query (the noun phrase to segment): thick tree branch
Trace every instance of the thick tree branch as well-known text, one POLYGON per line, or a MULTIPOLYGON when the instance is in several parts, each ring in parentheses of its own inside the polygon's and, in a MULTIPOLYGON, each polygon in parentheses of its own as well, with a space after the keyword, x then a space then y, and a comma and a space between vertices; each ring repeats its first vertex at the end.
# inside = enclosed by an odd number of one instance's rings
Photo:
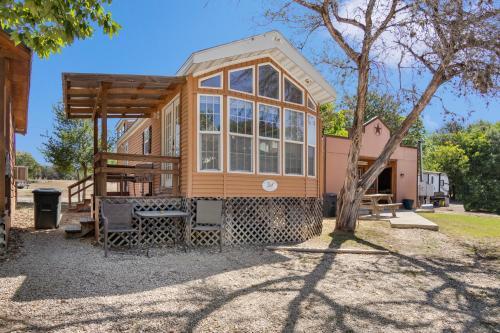
POLYGON ((446 79, 444 75, 445 71, 444 66, 441 66, 434 74, 432 78, 419 100, 410 113, 405 119, 399 129, 392 135, 378 158, 360 179, 358 186, 363 192, 367 190, 375 180, 376 178, 385 167, 387 162, 403 139, 410 128, 430 101, 439 87, 444 83, 446 79))
POLYGON ((303 0, 292 0, 302 6, 318 13, 322 18, 327 29, 332 37, 339 45, 343 49, 347 56, 351 59, 356 63, 360 62, 358 59, 359 55, 346 41, 339 30, 335 28, 332 22, 330 17, 329 6, 331 0, 324 0, 322 5, 303 0))
POLYGON ((310 1, 298 0, 292 0, 294 1, 302 6, 317 12, 320 13, 322 10, 322 6, 318 4, 309 2, 310 1))

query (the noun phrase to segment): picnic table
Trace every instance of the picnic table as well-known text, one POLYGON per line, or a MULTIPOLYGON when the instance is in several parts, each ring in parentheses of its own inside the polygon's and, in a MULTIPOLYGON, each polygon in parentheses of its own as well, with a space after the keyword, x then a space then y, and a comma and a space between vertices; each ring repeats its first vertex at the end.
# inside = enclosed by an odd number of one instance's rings
POLYGON ((376 193, 378 194, 365 194, 362 199, 361 208, 365 208, 370 210, 372 215, 375 215, 378 219, 380 216, 380 212, 386 209, 391 210, 393 217, 396 217, 396 211, 401 205, 401 203, 392 203, 392 194, 376 193), (382 199, 388 202, 384 204, 379 203, 382 199))

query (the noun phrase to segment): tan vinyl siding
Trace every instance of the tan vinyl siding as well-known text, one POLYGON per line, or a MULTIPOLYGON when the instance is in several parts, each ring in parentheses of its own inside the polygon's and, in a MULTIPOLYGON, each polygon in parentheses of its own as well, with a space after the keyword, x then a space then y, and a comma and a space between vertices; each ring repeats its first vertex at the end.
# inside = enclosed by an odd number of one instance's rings
MULTIPOLYGON (((321 124, 319 117, 319 106, 316 112, 309 110, 306 105, 302 106, 283 102, 283 94, 281 93, 281 100, 275 100, 236 92, 228 90, 228 75, 230 70, 241 67, 254 66, 254 75, 258 71, 258 64, 270 62, 296 84, 305 91, 304 100, 307 101, 307 90, 297 82, 280 66, 270 58, 263 58, 230 66, 207 73, 195 79, 192 101, 194 107, 191 113, 194 115, 192 125, 195 130, 191 134, 194 148, 191 153, 192 167, 192 197, 213 196, 224 197, 317 197, 322 195, 322 187, 323 171, 320 165, 324 162, 321 157, 322 147, 320 130, 321 124), (288 108, 317 116, 316 178, 306 176, 306 169, 303 176, 265 175, 257 174, 257 164, 254 165, 254 172, 250 174, 228 172, 227 157, 228 138, 227 133, 228 109, 227 96, 255 101, 254 116, 257 117, 257 103, 263 103, 280 107, 281 109, 288 108), (197 152, 197 94, 223 95, 223 121, 222 125, 223 131, 222 137, 223 147, 223 172, 197 172, 198 159, 197 152), (199 80, 219 72, 223 73, 224 89, 199 88, 199 80), (262 189, 262 181, 273 178, 278 184, 278 189, 274 192, 267 192, 262 189)), ((254 160, 258 159, 257 152, 257 130, 254 130, 254 160)), ((303 159, 306 163, 307 157, 307 136, 305 131, 303 159)), ((256 94, 257 89, 258 75, 254 76, 255 84, 254 89, 256 94)), ((282 166, 284 157, 282 144, 280 153, 282 166)), ((281 75, 281 92, 283 91, 283 75, 281 75)))
POLYGON ((189 155, 191 142, 188 134, 191 129, 188 125, 190 124, 189 105, 189 100, 192 95, 192 77, 187 77, 187 83, 182 87, 180 95, 180 128, 181 126, 180 135, 181 159, 180 171, 181 169, 180 180, 180 189, 181 195, 186 196, 190 189, 190 180, 189 165, 190 167, 189 155))
MULTIPOLYGON (((321 121, 319 117, 319 105, 316 112, 309 110, 306 105, 300 106, 283 102, 283 93, 280 101, 234 92, 228 90, 228 71, 240 67, 255 66, 254 73, 258 70, 256 64, 270 62, 283 73, 283 69, 269 57, 222 68, 195 78, 189 76, 186 83, 180 88, 180 124, 181 128, 180 139, 181 155, 180 168, 180 187, 181 195, 187 197, 317 197, 322 195, 324 170, 322 153, 323 145, 321 138, 321 121), (257 174, 257 164, 254 165, 254 174, 228 173, 227 156, 228 139, 227 134, 228 109, 227 102, 227 96, 231 96, 277 106, 281 108, 288 108, 317 116, 316 177, 307 177, 305 168, 303 176, 265 175, 257 174), (198 154, 197 111, 198 105, 196 97, 200 94, 223 95, 223 112, 222 116, 223 172, 197 172, 198 154), (223 72, 224 89, 216 89, 198 88, 199 79, 219 72, 223 72), (272 179, 278 182, 278 189, 274 192, 267 192, 262 189, 262 181, 272 179)), ((153 125, 153 154, 161 154, 161 135, 160 130, 161 122, 158 115, 157 119, 148 119, 137 129, 133 128, 134 132, 121 143, 128 141, 129 153, 142 154, 142 132, 149 125, 153 125)), ((257 133, 254 133, 254 158, 257 159, 257 133)), ((304 139, 304 159, 305 165, 307 160, 307 135, 304 139)), ((156 192, 159 188, 160 177, 155 177, 154 188, 156 192)), ((308 94, 306 89, 295 81, 304 91, 304 101, 307 101, 308 94)), ((283 145, 280 152, 281 156, 281 165, 283 165, 283 145)), ((254 110, 254 117, 257 117, 257 103, 254 110)), ((256 74, 255 81, 259 82, 256 74)), ((286 73, 287 77, 294 78, 286 73)))

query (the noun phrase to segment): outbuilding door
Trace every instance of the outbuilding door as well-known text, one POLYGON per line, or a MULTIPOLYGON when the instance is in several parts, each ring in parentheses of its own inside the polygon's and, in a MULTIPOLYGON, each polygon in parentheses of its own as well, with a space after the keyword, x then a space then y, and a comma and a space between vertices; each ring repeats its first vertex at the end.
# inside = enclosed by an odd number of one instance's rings
MULTIPOLYGON (((164 156, 180 157, 180 126, 179 111, 180 107, 179 102, 179 97, 177 96, 163 109, 161 114, 162 140, 161 148, 163 157, 164 156)), ((171 188, 173 183, 172 175, 162 175, 161 181, 162 187, 171 188)), ((173 165, 167 164, 165 168, 171 169, 173 165)))

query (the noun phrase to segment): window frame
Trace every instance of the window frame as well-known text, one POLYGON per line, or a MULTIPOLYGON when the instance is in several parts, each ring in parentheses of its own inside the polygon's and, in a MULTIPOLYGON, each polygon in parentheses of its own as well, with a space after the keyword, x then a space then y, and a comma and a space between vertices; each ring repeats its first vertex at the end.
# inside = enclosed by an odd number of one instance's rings
POLYGON ((197 140, 196 138, 197 146, 197 173, 223 173, 224 169, 223 145, 224 145, 223 135, 224 123, 224 100, 223 95, 215 94, 197 93, 197 110, 196 114, 197 118, 196 120, 197 126, 197 140), (214 131, 200 131, 200 96, 211 96, 220 98, 220 129, 218 132, 214 131), (201 134, 219 134, 219 157, 219 169, 201 169, 201 134))
POLYGON ((282 97, 282 102, 285 103, 293 105, 301 106, 305 106, 304 104, 306 96, 305 95, 305 90, 299 85, 297 81, 293 79, 288 75, 284 73, 282 76, 282 92, 283 90, 282 97), (288 101, 285 100, 285 79, 287 79, 293 84, 300 90, 302 91, 302 104, 292 102, 288 101))
POLYGON ((283 75, 281 70, 271 62, 263 62, 265 63, 261 63, 257 64, 256 77, 256 94, 258 97, 267 99, 280 102, 282 101, 282 88, 283 84, 282 83, 282 79, 283 75), (260 95, 260 85, 259 78, 260 80, 259 68, 265 65, 269 65, 275 69, 278 73, 279 78, 278 81, 278 97, 277 99, 265 96, 260 95))
POLYGON ((219 72, 218 72, 208 76, 202 76, 198 78, 198 88, 201 89, 210 89, 219 90, 223 89, 224 83, 224 73, 225 72, 221 71, 219 72), (205 87, 201 85, 202 81, 221 75, 221 83, 219 87, 205 87))
POLYGON ((306 108, 307 106, 308 110, 314 111, 312 112, 317 112, 317 104, 313 98, 311 97, 309 93, 307 95, 306 108), (308 104, 309 104, 309 100, 311 101, 314 106, 314 108, 310 108, 308 104))
POLYGON ((257 115, 255 118, 255 125, 257 133, 256 136, 257 152, 255 161, 257 165, 256 170, 257 174, 263 175, 278 176, 283 174, 282 158, 283 150, 283 139, 284 137, 282 132, 283 130, 283 108, 280 106, 259 102, 257 105, 257 115), (279 137, 278 139, 266 137, 261 137, 260 134, 259 121, 260 123, 260 105, 263 105, 278 108, 280 125, 279 123, 279 137), (278 142, 279 146, 278 161, 278 173, 260 172, 260 155, 259 144, 261 138, 265 140, 269 140, 278 142))
POLYGON ((283 133, 283 138, 282 142, 283 146, 283 153, 282 151, 283 157, 282 168, 284 176, 299 177, 304 177, 306 172, 306 160, 305 156, 306 136, 306 112, 295 109, 284 107, 283 110, 283 119, 282 123, 283 133), (298 141, 290 140, 286 139, 286 135, 285 130, 286 126, 285 122, 286 116, 286 110, 301 113, 304 121, 304 137, 302 142, 298 141), (290 174, 286 172, 286 143, 302 144, 302 174, 290 174))
POLYGON ((254 96, 256 95, 256 69, 255 71, 256 66, 254 65, 248 65, 250 66, 238 67, 227 71, 228 73, 228 85, 227 90, 231 92, 245 94, 245 95, 254 96), (245 92, 237 90, 231 89, 231 73, 234 72, 244 70, 246 69, 252 69, 252 93, 245 92))
POLYGON ((256 105, 255 101, 243 98, 232 96, 227 96, 227 119, 226 130, 227 144, 226 151, 227 155, 226 157, 227 169, 227 173, 242 174, 255 174, 256 170, 255 166, 256 162, 255 157, 256 157, 255 150, 255 132, 256 128, 255 124, 256 118, 255 116, 256 112, 255 105, 256 105), (230 107, 230 99, 234 99, 246 102, 252 103, 253 112, 252 113, 252 135, 233 133, 230 130, 230 118, 231 114, 230 107), (230 150, 231 146, 230 137, 232 135, 250 138, 252 139, 252 150, 251 148, 252 156, 251 160, 252 164, 252 171, 240 171, 242 170, 232 171, 231 168, 231 154, 230 150))
POLYGON ((317 134, 318 122, 317 115, 307 114, 307 140, 306 150, 307 168, 306 173, 307 171, 307 177, 312 178, 317 178, 317 166, 318 160, 317 156, 319 155, 317 154, 318 138, 317 134), (309 124, 308 119, 309 117, 314 118, 315 122, 315 130, 316 144, 314 145, 310 144, 308 135, 309 133, 309 124), (308 156, 308 152, 309 146, 314 147, 314 175, 310 175, 309 172, 308 156))
POLYGON ((142 135, 142 151, 143 155, 147 156, 152 154, 152 125, 149 125, 143 130, 142 135), (145 150, 146 144, 146 131, 148 134, 148 142, 147 140, 148 146, 148 150, 146 153, 146 148, 145 150))

